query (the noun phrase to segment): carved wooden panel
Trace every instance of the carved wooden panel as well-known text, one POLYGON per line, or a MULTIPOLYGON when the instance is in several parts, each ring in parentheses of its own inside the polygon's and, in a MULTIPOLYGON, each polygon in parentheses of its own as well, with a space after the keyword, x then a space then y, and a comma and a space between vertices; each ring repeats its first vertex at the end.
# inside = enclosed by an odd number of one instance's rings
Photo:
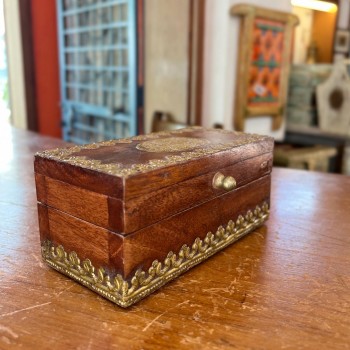
POLYGON ((239 59, 236 87, 234 118, 235 130, 243 131, 246 118, 270 115, 273 119, 272 130, 280 129, 282 123, 287 93, 292 32, 294 26, 298 24, 298 19, 295 15, 254 6, 241 4, 231 7, 231 15, 237 15, 242 17, 240 32, 239 59))

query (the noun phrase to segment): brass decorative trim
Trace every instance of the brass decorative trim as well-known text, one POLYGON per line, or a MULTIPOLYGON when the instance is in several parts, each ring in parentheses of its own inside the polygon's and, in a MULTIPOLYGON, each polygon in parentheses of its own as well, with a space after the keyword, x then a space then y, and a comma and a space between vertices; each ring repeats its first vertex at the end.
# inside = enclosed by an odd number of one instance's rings
MULTIPOLYGON (((160 132, 137 136, 129 138, 106 141, 85 145, 75 146, 68 148, 61 148, 39 152, 35 155, 37 156, 62 162, 88 169, 105 173, 116 176, 124 177, 153 170, 209 155, 243 145, 263 140, 267 138, 266 136, 257 135, 219 129, 208 129, 200 127, 191 127, 167 132, 160 132), (90 159, 84 156, 78 156, 73 154, 86 149, 95 149, 107 146, 114 146, 120 144, 130 144, 136 141, 145 141, 163 138, 164 137, 171 137, 178 134, 195 131, 197 130, 210 131, 220 133, 237 135, 237 138, 225 143, 206 142, 192 150, 175 155, 167 155, 160 159, 154 159, 144 163, 128 165, 124 165, 119 163, 103 163, 99 160, 90 159)), ((142 143, 136 143, 134 147, 141 147, 142 143)), ((197 140, 204 140, 199 138, 197 140)))
POLYGON ((200 147, 205 145, 209 145, 210 141, 205 139, 189 137, 167 137, 169 138, 164 138, 152 140, 145 141, 139 144, 135 147, 139 150, 149 152, 158 152, 156 153, 165 152, 178 152, 185 151, 200 147))
POLYGON ((261 207, 257 206, 253 211, 249 210, 245 216, 240 215, 235 222, 229 221, 226 228, 220 226, 214 234, 209 232, 204 239, 196 238, 191 247, 184 245, 177 255, 170 251, 163 263, 155 260, 147 271, 137 270, 130 282, 125 280, 119 275, 113 278, 107 274, 103 268, 96 269, 88 258, 82 262, 74 251, 67 253, 62 246, 55 247, 52 242, 48 241, 42 242, 42 256, 49 266, 66 275, 111 301, 122 307, 127 307, 137 302, 162 286, 229 245, 261 225, 267 220, 269 213, 268 203, 264 202, 261 207))

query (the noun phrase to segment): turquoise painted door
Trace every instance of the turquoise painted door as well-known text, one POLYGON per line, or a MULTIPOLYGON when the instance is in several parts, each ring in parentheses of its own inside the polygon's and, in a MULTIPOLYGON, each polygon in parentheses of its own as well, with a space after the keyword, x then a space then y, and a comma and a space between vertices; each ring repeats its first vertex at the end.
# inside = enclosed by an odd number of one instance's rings
POLYGON ((80 144, 136 135, 137 105, 136 16, 136 9, 135 0, 57 0, 59 37, 60 66, 62 121, 63 136, 65 140, 80 144))

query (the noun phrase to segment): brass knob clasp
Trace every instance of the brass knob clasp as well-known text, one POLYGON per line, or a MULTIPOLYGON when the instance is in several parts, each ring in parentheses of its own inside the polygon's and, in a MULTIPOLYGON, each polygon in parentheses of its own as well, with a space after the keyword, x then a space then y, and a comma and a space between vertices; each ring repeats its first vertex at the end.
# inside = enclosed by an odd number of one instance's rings
POLYGON ((213 187, 217 189, 223 189, 227 191, 233 190, 237 185, 236 180, 231 176, 225 176, 221 173, 219 172, 215 174, 213 180, 213 187))

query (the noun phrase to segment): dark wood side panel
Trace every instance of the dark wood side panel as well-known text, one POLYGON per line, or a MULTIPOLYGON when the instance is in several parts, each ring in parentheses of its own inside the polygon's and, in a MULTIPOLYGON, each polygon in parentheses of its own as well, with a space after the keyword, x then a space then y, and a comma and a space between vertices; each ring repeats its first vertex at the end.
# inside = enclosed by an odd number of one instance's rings
POLYGON ((53 208, 107 229, 118 232, 124 232, 124 206, 121 200, 80 188, 36 173, 35 175, 38 201, 53 208))
POLYGON ((107 199, 108 205, 108 228, 115 232, 117 232, 121 233, 126 232, 125 229, 125 212, 124 203, 120 200, 112 197, 108 197, 107 199))
POLYGON ((125 233, 130 233, 155 223, 156 222, 199 204, 210 200, 226 193, 225 190, 213 188, 212 183, 215 174, 219 171, 226 176, 233 176, 236 180, 238 188, 271 172, 272 164, 272 155, 268 153, 249 159, 248 159, 231 166, 213 171, 201 176, 170 186, 161 189, 142 196, 130 199, 125 204, 125 233))
POLYGON ((36 191, 37 199, 39 202, 46 203, 47 201, 46 187, 45 180, 45 176, 36 173, 35 176, 36 191))
POLYGON ((37 206, 38 208, 38 216, 39 226, 40 240, 43 241, 48 240, 52 241, 52 238, 50 234, 49 218, 48 213, 48 207, 41 204, 39 202, 37 206))
POLYGON ((59 162, 35 156, 34 167, 35 172, 70 184, 79 187, 102 194, 103 194, 117 198, 123 198, 123 180, 120 178, 99 172, 93 171, 88 169, 84 169, 61 162, 59 162))
MULTIPOLYGON (((109 237, 112 233, 107 230, 74 217, 51 208, 47 208, 47 213, 50 233, 49 234, 51 241, 58 245, 63 245, 67 251, 75 251, 81 259, 89 258, 96 267, 109 267, 109 237)), ((118 243, 118 237, 114 237, 114 244, 118 243)), ((43 206, 45 208, 42 204, 38 204, 39 207, 43 206)), ((41 214, 45 214, 43 210, 41 214)))
POLYGON ((49 206, 97 225, 106 228, 108 227, 109 220, 108 209, 108 197, 106 196, 74 186, 46 177, 46 195, 47 193, 46 201, 42 202, 49 206))

